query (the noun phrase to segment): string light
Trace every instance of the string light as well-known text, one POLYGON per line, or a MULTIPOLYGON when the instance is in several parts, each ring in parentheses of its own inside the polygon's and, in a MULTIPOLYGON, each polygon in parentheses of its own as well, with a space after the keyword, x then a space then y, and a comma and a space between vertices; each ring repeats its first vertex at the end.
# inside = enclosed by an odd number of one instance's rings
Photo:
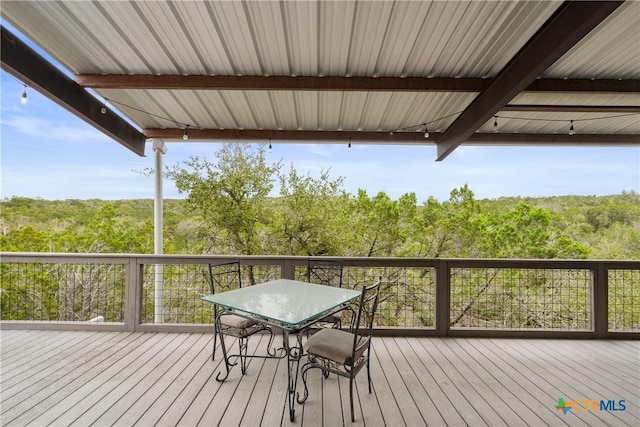
MULTIPOLYGON (((183 135, 183 140, 188 140, 188 128, 193 127, 191 125, 166 117, 155 114, 135 107, 126 104, 112 99, 107 99, 110 103, 119 105, 126 108, 160 119, 169 121, 174 123, 180 126, 186 126, 185 132, 183 135)), ((224 128, 219 128, 222 130, 224 128)))
MULTIPOLYGON (((166 117, 151 113, 135 107, 110 99, 104 98, 104 103, 100 111, 105 115, 107 111, 107 101, 148 115, 154 117, 172 122, 180 126, 184 126, 185 130, 183 136, 183 140, 187 141, 189 139, 188 130, 192 126, 166 117)), ((388 131, 390 136, 393 136, 395 132, 399 132, 411 130, 420 131, 421 126, 424 126, 424 136, 426 140, 431 136, 428 130, 428 125, 441 121, 460 114, 464 112, 464 109, 439 118, 426 122, 401 128, 395 128, 388 131)), ((498 127, 497 118, 503 118, 513 120, 552 122, 566 122, 566 119, 549 119, 528 117, 520 117, 500 115, 495 114, 493 124, 494 132, 498 133, 498 127)), ((625 113, 621 114, 596 117, 582 119, 570 120, 569 135, 575 135, 574 121, 589 121, 631 116, 632 115, 638 115, 638 113, 625 113)), ((25 88, 22 95, 21 103, 27 103, 26 84, 23 84, 25 88)), ((351 139, 349 137, 348 150, 351 151, 351 139)), ((271 153, 272 148, 271 139, 270 138, 269 149, 271 153)))
POLYGON ((269 143, 268 150, 269 148, 269 153, 272 153, 272 146, 271 139, 269 139, 269 143))
MULTIPOLYGON (((522 117, 499 115, 494 115, 493 129, 495 133, 499 133, 497 118, 503 118, 512 120, 529 121, 552 122, 562 122, 566 123, 566 119, 548 119, 544 118, 522 117)), ((422 124, 408 126, 401 128, 396 128, 388 132, 392 137, 395 132, 399 132, 411 130, 420 131, 422 126, 425 126, 425 138, 428 138, 428 131, 427 129, 428 125, 462 113, 464 111, 460 111, 440 118, 435 119, 422 124)), ((638 113, 624 113, 622 114, 610 115, 598 117, 570 120, 570 128, 569 135, 575 135, 575 128, 572 122, 585 121, 590 121, 632 116, 633 115, 638 115, 638 113)))
POLYGON ((22 94, 21 97, 20 101, 23 105, 27 103, 28 101, 27 94, 26 90, 27 86, 28 85, 24 84, 24 89, 22 94))

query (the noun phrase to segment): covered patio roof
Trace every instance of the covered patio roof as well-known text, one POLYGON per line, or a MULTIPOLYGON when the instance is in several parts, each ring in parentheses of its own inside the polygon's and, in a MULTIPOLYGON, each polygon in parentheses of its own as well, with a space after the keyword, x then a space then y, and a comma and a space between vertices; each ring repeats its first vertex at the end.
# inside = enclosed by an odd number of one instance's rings
POLYGON ((598 1, 579 2, 541 1, 280 1, 172 1, 150 2, 116 1, 31 1, 2 2, 1 17, 76 77, 69 78, 6 28, 2 28, 2 68, 142 156, 146 140, 152 138, 168 141, 231 141, 413 144, 437 144, 438 160, 442 160, 461 144, 532 145, 640 145, 640 2, 598 1))

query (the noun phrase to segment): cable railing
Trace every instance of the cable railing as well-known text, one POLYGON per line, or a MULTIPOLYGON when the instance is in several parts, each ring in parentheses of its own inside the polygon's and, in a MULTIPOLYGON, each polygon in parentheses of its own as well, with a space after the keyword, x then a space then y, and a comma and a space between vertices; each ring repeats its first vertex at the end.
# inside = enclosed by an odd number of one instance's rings
MULTIPOLYGON (((640 261, 378 258, 347 258, 343 259, 343 286, 357 289, 381 276, 383 280, 375 326, 377 334, 453 336, 593 337, 640 336, 640 261)), ((86 254, 2 253, 0 266, 1 328, 89 329, 135 331, 210 331, 213 321, 212 307, 200 299, 209 293, 207 265, 240 259, 243 287, 279 278, 306 280, 307 257, 267 256, 110 255, 86 254)))

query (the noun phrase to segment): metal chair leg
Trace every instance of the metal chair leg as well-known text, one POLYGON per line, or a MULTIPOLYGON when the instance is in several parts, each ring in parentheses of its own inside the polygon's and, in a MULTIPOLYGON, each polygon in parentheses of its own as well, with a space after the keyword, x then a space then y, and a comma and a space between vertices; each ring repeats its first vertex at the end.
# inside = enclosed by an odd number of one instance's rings
POLYGON ((354 378, 353 374, 350 378, 350 385, 349 389, 350 397, 350 403, 351 417, 351 421, 354 422, 355 422, 354 411, 353 392, 353 386, 354 378))
POLYGON ((217 343, 218 330, 217 325, 214 328, 214 337, 213 344, 212 357, 212 361, 215 361, 215 354, 217 343))

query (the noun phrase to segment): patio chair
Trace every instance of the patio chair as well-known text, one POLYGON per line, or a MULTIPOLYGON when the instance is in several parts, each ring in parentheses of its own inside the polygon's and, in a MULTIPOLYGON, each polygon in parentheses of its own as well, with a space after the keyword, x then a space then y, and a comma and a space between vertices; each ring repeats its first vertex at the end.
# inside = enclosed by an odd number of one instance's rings
POLYGON ((302 405, 308 398, 307 374, 312 368, 318 368, 325 372, 334 373, 340 376, 349 378, 350 405, 352 422, 355 421, 353 397, 353 382, 359 371, 366 365, 367 370, 369 393, 371 393, 370 357, 371 336, 374 316, 377 308, 381 277, 375 284, 370 286, 363 286, 362 294, 359 300, 359 305, 352 320, 349 331, 325 328, 319 331, 308 339, 304 344, 304 349, 308 359, 301 369, 304 386, 304 394, 301 399, 298 393, 297 400, 302 405))
MULTIPOLYGON (((233 312, 214 305, 214 311, 215 327, 212 356, 212 360, 215 360, 215 352, 218 334, 220 335, 223 354, 227 355, 224 339, 225 335, 234 337, 238 339, 239 349, 239 355, 226 356, 225 363, 229 366, 236 365, 228 360, 232 357, 239 357, 241 366, 242 373, 246 373, 247 359, 247 354, 248 340, 251 335, 261 331, 268 330, 271 335, 267 350, 269 352, 274 338, 272 329, 262 323, 247 316, 235 314, 233 312)), ((210 291, 212 295, 218 292, 222 292, 242 287, 241 270, 239 261, 235 261, 218 264, 209 264, 209 275, 210 291)))
MULTIPOLYGON (((329 286, 333 286, 342 288, 343 284, 343 263, 342 259, 313 259, 309 258, 307 265, 307 281, 311 283, 315 283, 329 286)), ((321 319, 314 325, 317 327, 327 327, 340 328, 342 320, 342 310, 332 313, 321 319)))

